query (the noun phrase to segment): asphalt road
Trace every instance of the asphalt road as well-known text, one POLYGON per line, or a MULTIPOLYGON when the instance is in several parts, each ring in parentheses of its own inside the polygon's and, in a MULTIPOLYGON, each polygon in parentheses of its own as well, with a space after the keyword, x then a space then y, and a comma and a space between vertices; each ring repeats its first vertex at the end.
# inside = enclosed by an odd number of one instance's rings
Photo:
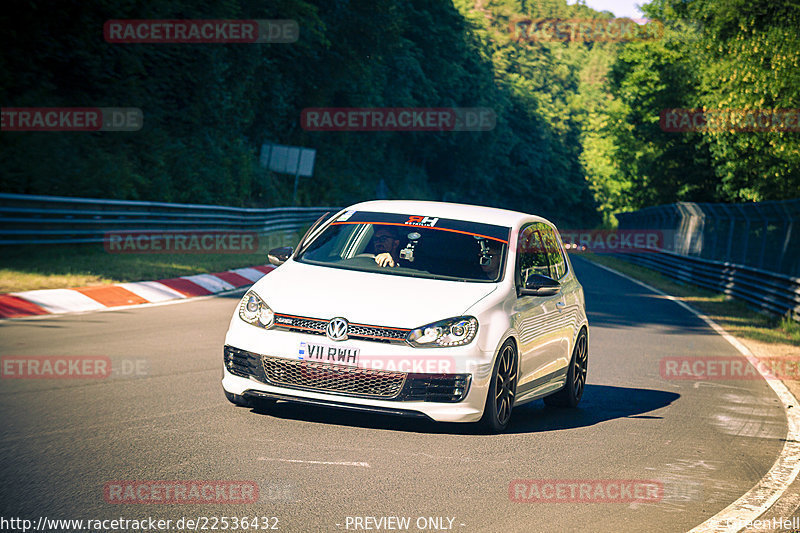
POLYGON ((706 520, 747 491, 769 470, 782 446, 787 424, 778 399, 763 380, 699 382, 664 379, 658 363, 665 356, 736 356, 737 352, 693 315, 669 301, 580 259, 573 262, 585 289, 591 327, 588 384, 579 410, 546 408, 541 400, 515 410, 509 433, 486 436, 471 426, 445 425, 282 404, 267 413, 236 407, 226 402, 220 386, 222 341, 239 296, 220 297, 172 305, 39 319, 0 322, 0 356, 105 356, 116 370, 108 379, 86 380, 0 379, 1 517, 83 519, 275 516, 279 531, 347 531, 348 517, 410 516, 412 532, 419 517, 445 517, 438 531, 448 527, 455 531, 685 531, 706 520), (103 484, 119 480, 249 480, 259 484, 259 502, 251 504, 107 504, 103 484), (557 480, 657 480, 664 488, 660 501, 648 503, 510 502, 509 484, 518 479, 557 480))

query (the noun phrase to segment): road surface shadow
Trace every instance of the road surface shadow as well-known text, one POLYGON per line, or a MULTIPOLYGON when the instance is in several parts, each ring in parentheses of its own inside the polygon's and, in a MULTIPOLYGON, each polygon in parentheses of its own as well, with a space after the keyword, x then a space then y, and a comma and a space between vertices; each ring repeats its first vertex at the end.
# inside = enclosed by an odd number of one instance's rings
POLYGON ((536 401, 514 409, 508 433, 525 433, 577 428, 591 426, 601 422, 620 418, 661 419, 661 416, 646 414, 669 405, 681 396, 677 393, 659 390, 587 384, 579 407, 574 409, 548 407, 541 401, 536 401))
POLYGON ((616 328, 636 328, 653 329, 664 334, 692 334, 717 335, 701 318, 681 308, 674 302, 629 280, 606 271, 590 261, 580 257, 570 256, 577 275, 584 289, 587 313, 591 327, 616 328))
MULTIPOLYGON (((592 426, 598 423, 619 418, 660 419, 660 416, 649 416, 645 414, 667 406, 679 398, 679 394, 658 390, 587 384, 580 407, 573 409, 548 407, 540 400, 515 408, 507 433, 534 433, 592 426)), ((374 429, 422 433, 470 435, 486 435, 485 431, 477 424, 437 423, 427 420, 354 412, 332 408, 310 406, 280 402, 274 406, 263 408, 254 408, 253 412, 282 419, 374 429)))

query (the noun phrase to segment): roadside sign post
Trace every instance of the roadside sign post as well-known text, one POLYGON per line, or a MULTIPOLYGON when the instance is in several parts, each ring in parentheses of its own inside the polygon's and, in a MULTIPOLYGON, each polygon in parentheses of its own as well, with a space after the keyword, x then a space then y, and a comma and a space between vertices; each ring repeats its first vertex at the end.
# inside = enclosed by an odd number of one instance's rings
POLYGON ((296 205, 298 185, 300 177, 311 177, 313 173, 316 153, 315 149, 283 145, 279 145, 266 142, 262 145, 260 160, 261 166, 278 173, 289 174, 294 174, 294 179, 293 196, 292 205, 296 205))
POLYGON ((296 205, 297 192, 299 179, 299 174, 300 168, 297 164, 294 181, 293 195, 292 206, 296 205))

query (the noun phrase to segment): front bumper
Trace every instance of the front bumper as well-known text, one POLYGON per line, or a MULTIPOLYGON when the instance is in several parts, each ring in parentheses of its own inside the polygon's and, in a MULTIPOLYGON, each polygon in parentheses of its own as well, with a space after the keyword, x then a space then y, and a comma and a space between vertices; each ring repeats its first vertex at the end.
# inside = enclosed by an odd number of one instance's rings
MULTIPOLYGON (((348 370, 342 376, 340 365, 319 365, 293 358, 270 356, 225 345, 222 386, 227 392, 245 397, 273 399, 340 408, 397 415, 425 417, 438 422, 475 422, 481 418, 487 394, 493 354, 483 354, 489 357, 488 361, 480 357, 470 361, 461 360, 460 368, 471 368, 473 372, 462 372, 451 374, 427 374, 404 372, 381 372, 388 375, 376 380, 374 375, 354 375, 348 370), (393 378, 398 378, 399 382, 386 384, 393 378), (329 384, 330 380, 338 381, 332 388, 329 384), (295 379, 286 378, 293 372, 295 379)), ((413 357, 420 357, 416 349, 413 357)))

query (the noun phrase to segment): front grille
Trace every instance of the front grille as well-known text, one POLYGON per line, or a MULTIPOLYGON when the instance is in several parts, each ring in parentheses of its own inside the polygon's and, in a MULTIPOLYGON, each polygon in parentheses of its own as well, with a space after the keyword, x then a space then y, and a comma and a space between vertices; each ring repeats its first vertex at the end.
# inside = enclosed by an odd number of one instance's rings
POLYGON ((348 330, 348 336, 351 338, 370 340, 404 341, 410 329, 400 329, 372 326, 357 324, 350 324, 348 330))
MULTIPOLYGON (((396 328, 350 323, 348 329, 348 338, 360 340, 389 343, 404 343, 410 329, 404 328, 396 328)), ((276 313, 275 318, 274 328, 279 329, 317 335, 325 335, 329 320, 276 313)))
POLYGON ((281 386, 325 392, 343 393, 351 395, 390 399, 398 396, 403 387, 407 373, 367 369, 331 364, 270 357, 262 357, 262 365, 268 383, 281 386))
POLYGON ((420 374, 357 368, 327 363, 304 361, 264 356, 225 345, 224 362, 228 371, 238 376, 281 387, 397 401, 417 401, 447 403, 459 402, 465 398, 471 385, 471 374, 420 374))
POLYGON ((312 334, 325 335, 325 331, 327 326, 328 321, 316 319, 312 319, 287 315, 277 314, 276 312, 274 327, 277 329, 293 330, 312 334))

